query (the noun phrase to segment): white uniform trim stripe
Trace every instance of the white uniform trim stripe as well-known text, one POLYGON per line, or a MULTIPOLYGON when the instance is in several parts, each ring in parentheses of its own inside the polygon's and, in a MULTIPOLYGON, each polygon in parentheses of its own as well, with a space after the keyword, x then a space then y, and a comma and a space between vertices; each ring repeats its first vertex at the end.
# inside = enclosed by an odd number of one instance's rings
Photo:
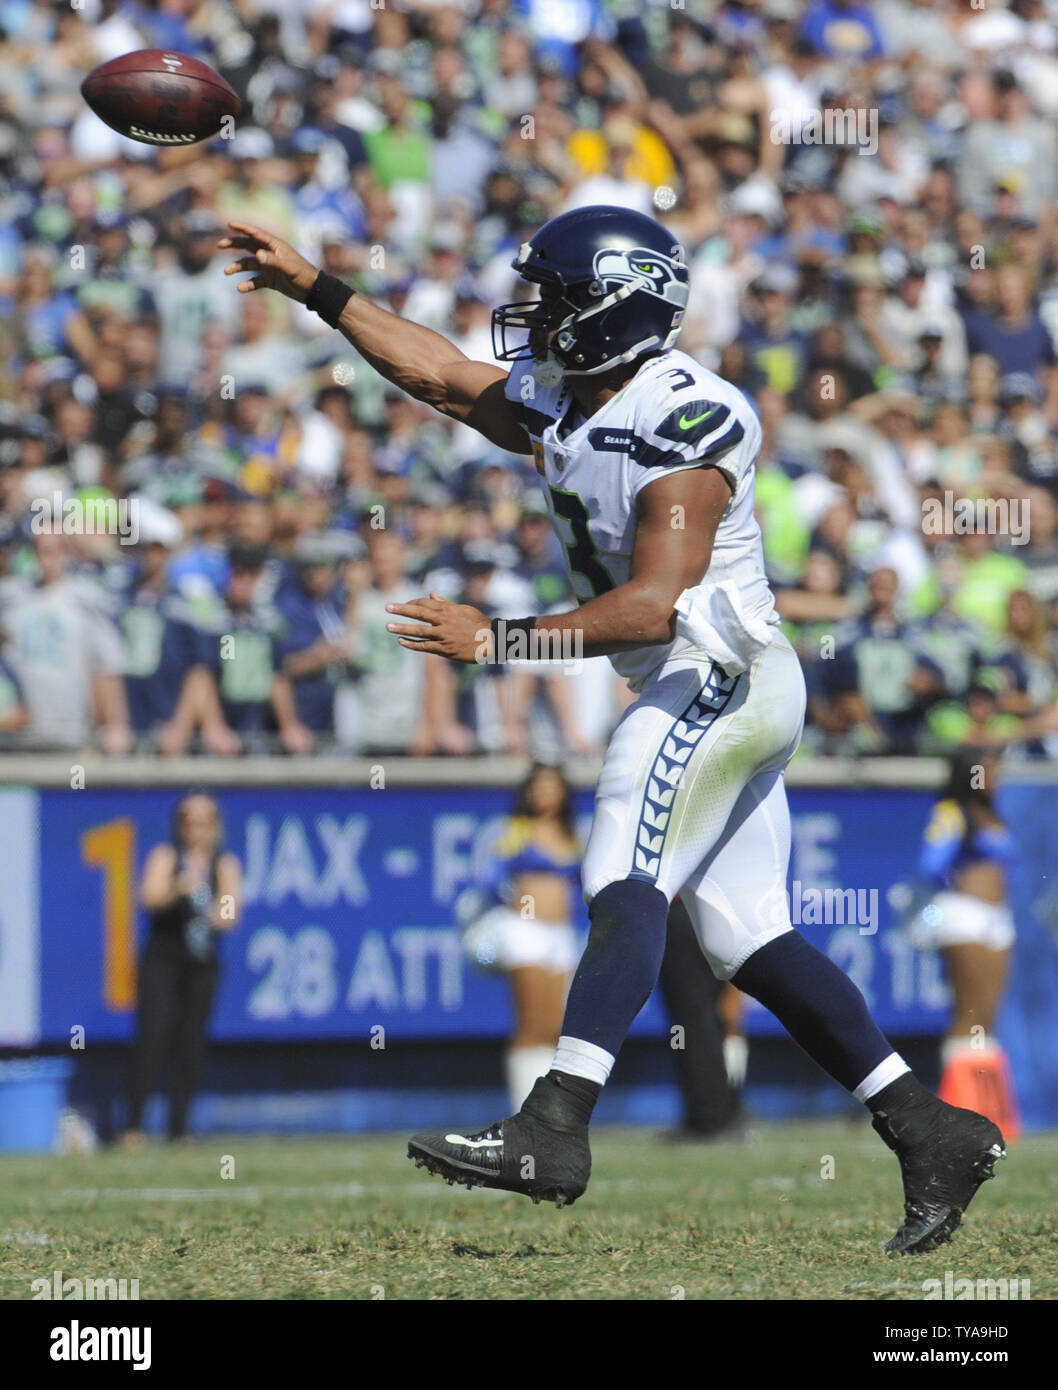
POLYGON ((633 851, 633 864, 627 877, 655 884, 658 879, 671 817, 672 790, 677 791, 682 781, 682 772, 704 732, 726 708, 737 686, 739 677, 728 677, 717 664, 713 663, 708 677, 700 690, 673 722, 668 735, 663 738, 644 789, 633 851))

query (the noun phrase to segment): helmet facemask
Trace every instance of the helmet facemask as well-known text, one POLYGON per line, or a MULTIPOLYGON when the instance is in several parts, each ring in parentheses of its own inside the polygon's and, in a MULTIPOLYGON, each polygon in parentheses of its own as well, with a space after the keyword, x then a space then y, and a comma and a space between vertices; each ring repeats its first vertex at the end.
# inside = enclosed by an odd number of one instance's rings
POLYGON ((541 282, 541 292, 546 288, 557 290, 554 299, 511 302, 493 310, 492 321, 493 352, 498 361, 522 361, 532 359, 538 362, 546 362, 551 355, 550 348, 553 334, 570 321, 576 310, 575 306, 561 291, 561 287, 554 283, 541 282), (525 336, 521 341, 512 344, 508 339, 508 332, 525 336))

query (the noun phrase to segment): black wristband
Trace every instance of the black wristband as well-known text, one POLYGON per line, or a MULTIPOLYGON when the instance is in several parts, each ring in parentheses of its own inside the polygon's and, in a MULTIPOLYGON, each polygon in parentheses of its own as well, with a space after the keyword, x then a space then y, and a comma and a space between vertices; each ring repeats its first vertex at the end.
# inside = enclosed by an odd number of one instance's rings
POLYGON ((338 278, 321 270, 307 295, 305 303, 307 308, 316 313, 332 328, 337 328, 342 313, 349 299, 357 292, 338 278))
POLYGON ((531 656, 529 636, 536 628, 537 621, 535 617, 521 619, 496 618, 491 620, 490 627, 493 638, 493 655, 491 664, 501 665, 512 659, 527 659, 531 656))

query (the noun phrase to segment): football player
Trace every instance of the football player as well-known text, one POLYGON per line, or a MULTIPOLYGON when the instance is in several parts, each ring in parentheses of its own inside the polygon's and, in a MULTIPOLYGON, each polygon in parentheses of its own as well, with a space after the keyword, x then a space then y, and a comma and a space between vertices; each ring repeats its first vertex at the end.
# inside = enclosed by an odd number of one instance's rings
POLYGON ((226 273, 252 272, 238 290, 276 289, 319 313, 387 379, 511 453, 532 454, 580 606, 567 614, 503 621, 433 595, 392 607, 390 630, 403 646, 466 663, 573 651, 586 657, 605 654, 638 694, 610 739, 582 873, 592 932, 570 990, 554 1062, 516 1114, 475 1133, 458 1129, 413 1137, 408 1155, 446 1179, 570 1205, 584 1191, 590 1175, 589 1120, 627 1032, 659 978, 670 901, 679 892, 712 970, 769 1008, 808 1053, 872 1112, 874 1128, 900 1160, 906 1218, 886 1249, 920 1253, 947 1239, 1005 1147, 1000 1130, 985 1117, 944 1104, 922 1085, 880 1032, 850 978, 792 927, 785 893, 791 831, 782 775, 801 738, 806 692, 797 656, 778 628, 754 514, 754 467, 761 441, 759 421, 740 391, 674 347, 689 292, 683 251, 656 220, 618 207, 594 206, 560 214, 520 247, 513 266, 540 296, 493 312, 497 365, 472 362, 439 334, 384 311, 259 227, 235 221, 221 245, 238 253, 226 273))

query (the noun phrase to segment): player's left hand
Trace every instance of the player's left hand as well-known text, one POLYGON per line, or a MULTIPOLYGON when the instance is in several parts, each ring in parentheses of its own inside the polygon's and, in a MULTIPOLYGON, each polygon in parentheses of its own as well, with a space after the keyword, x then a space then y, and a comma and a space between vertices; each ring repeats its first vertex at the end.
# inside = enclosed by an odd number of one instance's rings
POLYGON ((472 606, 454 603, 433 592, 428 596, 405 604, 393 603, 386 605, 387 612, 415 620, 414 624, 387 623, 387 630, 397 636, 400 645, 413 650, 437 654, 464 664, 485 663, 491 655, 491 623, 486 615, 472 606))

